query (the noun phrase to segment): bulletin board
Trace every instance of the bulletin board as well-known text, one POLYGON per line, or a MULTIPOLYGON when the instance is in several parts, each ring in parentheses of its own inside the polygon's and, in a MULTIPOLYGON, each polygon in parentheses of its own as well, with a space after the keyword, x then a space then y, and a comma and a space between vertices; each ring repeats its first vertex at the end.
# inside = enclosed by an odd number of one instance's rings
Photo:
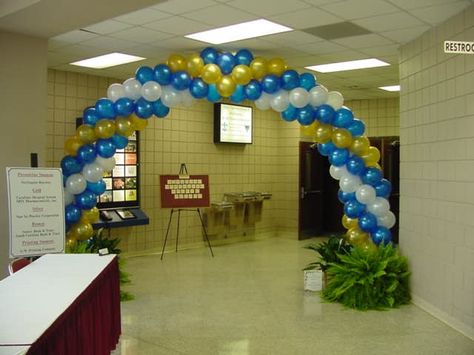
POLYGON ((160 175, 161 201, 161 208, 181 208, 204 207, 209 207, 209 180, 208 175, 160 175))

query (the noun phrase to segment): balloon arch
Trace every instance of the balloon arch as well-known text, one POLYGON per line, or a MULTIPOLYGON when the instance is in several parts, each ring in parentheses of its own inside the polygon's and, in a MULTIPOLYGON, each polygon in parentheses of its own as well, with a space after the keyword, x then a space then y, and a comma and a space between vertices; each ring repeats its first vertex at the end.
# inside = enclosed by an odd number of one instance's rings
POLYGON ((128 143, 128 137, 136 130, 145 129, 152 114, 163 119, 172 107, 179 105, 191 105, 194 99, 206 99, 211 102, 218 102, 222 97, 238 104, 246 99, 251 100, 261 110, 272 109, 280 113, 283 120, 290 122, 296 120, 309 132, 317 143, 317 150, 329 159, 331 176, 339 181, 339 199, 344 205, 343 225, 347 230, 347 238, 350 243, 367 247, 391 242, 391 229, 395 223, 395 217, 390 208, 388 200, 391 190, 391 183, 384 179, 379 165, 380 153, 364 135, 365 124, 354 116, 350 109, 343 105, 343 96, 338 92, 330 92, 309 73, 300 73, 288 68, 282 58, 267 59, 256 57, 247 49, 241 49, 235 54, 218 52, 215 48, 206 48, 201 52, 186 57, 173 53, 164 64, 159 64, 154 68, 143 66, 137 69, 135 77, 126 80, 121 84, 111 84, 107 91, 107 98, 99 98, 93 107, 86 108, 83 113, 83 124, 77 128, 75 135, 65 141, 66 156, 61 161, 65 190, 65 213, 68 242, 87 239, 93 234, 92 223, 98 220, 97 197, 105 192, 104 172, 112 171, 115 165, 114 156, 116 149, 123 149, 128 143))

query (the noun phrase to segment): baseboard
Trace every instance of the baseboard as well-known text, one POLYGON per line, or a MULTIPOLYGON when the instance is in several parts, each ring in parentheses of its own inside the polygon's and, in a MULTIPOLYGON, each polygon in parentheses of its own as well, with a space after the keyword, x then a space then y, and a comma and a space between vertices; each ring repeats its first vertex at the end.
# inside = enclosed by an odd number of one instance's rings
POLYGON ((412 294, 412 303, 446 324, 474 341, 474 328, 470 327, 437 308, 436 307, 417 296, 412 294))

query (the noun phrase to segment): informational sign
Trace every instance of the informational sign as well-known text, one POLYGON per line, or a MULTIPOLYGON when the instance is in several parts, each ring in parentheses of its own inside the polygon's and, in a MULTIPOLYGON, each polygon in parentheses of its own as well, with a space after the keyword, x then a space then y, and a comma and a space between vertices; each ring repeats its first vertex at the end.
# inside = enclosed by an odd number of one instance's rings
POLYGON ((6 167, 7 173, 10 244, 9 254, 12 258, 64 252, 65 242, 65 225, 62 174, 59 168, 12 168, 6 167))
POLYGON ((220 138, 221 142, 236 143, 252 143, 252 108, 243 106, 225 104, 221 104, 220 109, 220 138))
POLYGON ((166 208, 209 207, 209 182, 208 175, 160 175, 161 199, 161 207, 166 208))
POLYGON ((444 52, 447 53, 474 54, 474 42, 454 41, 444 41, 444 52))

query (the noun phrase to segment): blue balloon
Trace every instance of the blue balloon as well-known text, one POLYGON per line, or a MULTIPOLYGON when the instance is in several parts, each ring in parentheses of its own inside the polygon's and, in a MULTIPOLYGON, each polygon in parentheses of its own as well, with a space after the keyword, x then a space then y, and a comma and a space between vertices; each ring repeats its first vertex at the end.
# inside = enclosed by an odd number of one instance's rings
POLYGON ((90 209, 96 206, 97 202, 97 195, 93 193, 93 192, 86 189, 84 192, 75 196, 75 204, 80 208, 85 210, 90 209))
POLYGON ((208 91, 209 91, 208 84, 203 81, 203 80, 199 78, 196 78, 192 80, 192 81, 189 89, 191 94, 194 98, 199 99, 206 97, 207 97, 208 91))
POLYGON ((102 179, 97 182, 93 183, 88 181, 87 184, 87 189, 97 195, 100 195, 104 193, 106 189, 106 183, 102 179))
POLYGON ((127 117, 133 113, 135 108, 135 105, 133 100, 132 99, 123 97, 123 98, 118 99, 114 104, 114 108, 117 115, 127 117))
POLYGON ((201 51, 200 55, 203 60, 205 64, 209 64, 216 63, 217 58, 219 54, 218 54, 217 50, 211 47, 208 47, 201 51))
POLYGON ((358 218, 358 223, 359 227, 362 231, 371 233, 374 232, 377 227, 377 220, 376 216, 369 212, 363 212, 358 218))
POLYGON ((294 70, 287 70, 282 74, 281 79, 281 87, 285 90, 289 91, 295 88, 300 86, 300 77, 298 73, 294 70))
POLYGON ((254 101, 261 97, 262 91, 262 89, 260 84, 257 80, 253 79, 245 86, 245 94, 248 99, 254 101))
POLYGON ((66 176, 81 172, 83 165, 75 158, 71 156, 65 156, 61 161, 61 166, 63 175, 66 176))
POLYGON ((162 103, 161 99, 157 100, 152 103, 153 113, 156 116, 160 118, 166 117, 168 114, 170 110, 170 108, 162 103))
POLYGON ((145 98, 141 98, 136 101, 135 114, 140 118, 147 119, 151 116, 153 115, 153 109, 152 104, 151 102, 144 99, 145 98))
POLYGON ((332 124, 336 127, 340 127, 344 128, 349 126, 352 123, 353 119, 353 115, 352 111, 346 108, 342 108, 338 110, 335 113, 332 124))
POLYGON ((316 86, 316 80, 313 74, 307 73, 304 73, 299 76, 300 86, 309 91, 314 87, 316 86))
POLYGON ((192 79, 188 73, 184 71, 178 71, 172 75, 172 85, 175 89, 180 90, 184 90, 189 88, 192 79))
POLYGON ((324 143, 319 143, 317 146, 317 148, 320 154, 324 156, 329 156, 336 148, 336 147, 332 141, 330 139, 328 142, 324 143))
MULTIPOLYGON (((104 158, 108 158, 112 157, 115 153, 116 151, 116 147, 112 140, 110 139, 98 139, 96 142, 96 148, 97 154, 104 158)), ((118 136, 121 137, 123 136, 118 136)))
POLYGON ((172 72, 170 68, 166 65, 164 64, 160 64, 154 67, 154 77, 155 81, 159 83, 161 85, 168 85, 171 83, 172 77, 172 72))
POLYGON ((344 213, 350 218, 358 218, 365 210, 365 205, 360 203, 356 200, 350 200, 344 204, 344 213))
POLYGON ((362 182, 365 184, 368 184, 372 186, 375 186, 381 181, 382 177, 382 173, 380 169, 373 167, 369 167, 364 170, 361 175, 362 182))
POLYGON ((142 66, 137 69, 135 74, 135 78, 142 84, 146 83, 146 82, 154 80, 154 70, 151 68, 147 66, 142 66))
POLYGON ((65 219, 67 223, 72 224, 73 224, 79 221, 81 216, 81 209, 77 206, 75 204, 71 203, 65 207, 65 219))
POLYGON ((247 49, 241 49, 236 53, 235 58, 237 64, 241 64, 245 65, 250 66, 250 64, 253 60, 254 58, 252 53, 247 49))
POLYGON ((333 118, 335 113, 334 107, 324 104, 317 107, 315 114, 316 119, 320 121, 321 123, 328 124, 332 123, 333 118))
POLYGON ((116 149, 121 149, 125 148, 128 144, 128 138, 120 135, 115 134, 115 135, 111 137, 111 140, 116 149))
POLYGON ((211 102, 218 102, 221 98, 221 97, 217 90, 216 85, 212 84, 210 84, 207 96, 207 100, 211 102))
POLYGON ((246 96, 245 95, 245 87, 242 85, 236 85, 236 88, 233 93, 229 98, 232 102, 237 103, 239 103, 245 100, 246 96))
POLYGON ((114 103, 109 99, 105 98, 98 99, 95 105, 96 112, 99 118, 110 118, 112 119, 116 117, 116 115, 114 107, 114 103))
POLYGON ((86 108, 83 113, 83 123, 86 124, 93 126, 95 126, 96 122, 98 121, 99 117, 96 111, 95 107, 88 107, 90 108, 86 108))
POLYGON ((224 75, 227 75, 231 73, 233 69, 236 64, 236 61, 234 57, 231 53, 227 52, 226 52, 219 55, 218 56, 216 60, 216 64, 220 67, 221 71, 224 75))
POLYGON ((297 118, 298 122, 302 125, 308 126, 309 125, 314 122, 314 111, 311 105, 308 105, 304 107, 299 109, 298 108, 297 118))
POLYGON ((261 82, 261 86, 263 91, 270 94, 277 92, 280 89, 281 85, 280 79, 278 76, 271 74, 264 76, 261 82))
POLYGON ((338 198, 340 202, 345 204, 347 202, 354 200, 356 200, 355 192, 348 193, 341 190, 339 190, 338 193, 338 198))
POLYGON ((346 128, 352 135, 354 137, 362 136, 364 134, 365 130, 365 125, 361 120, 357 119, 353 119, 353 120, 346 128))
POLYGON ((377 245, 390 243, 392 239, 390 230, 385 227, 381 226, 379 226, 371 233, 371 237, 374 243, 377 245))
POLYGON ((282 119, 288 122, 294 121, 297 118, 298 114, 298 109, 292 105, 290 104, 288 107, 288 108, 281 112, 282 119))
POLYGON ((354 175, 360 175, 365 168, 365 163, 363 159, 356 155, 353 155, 348 159, 346 163, 346 167, 348 171, 349 172, 354 175))
POLYGON ((387 198, 390 196, 392 188, 392 185, 389 180, 385 179, 381 179, 381 181, 374 186, 376 192, 376 196, 387 198))
POLYGON ((86 164, 91 163, 96 159, 96 151, 94 146, 92 145, 87 144, 80 147, 77 152, 77 157, 78 161, 82 164, 86 164))
POLYGON ((330 164, 335 166, 338 167, 344 165, 347 161, 349 157, 350 154, 348 150, 344 148, 337 148, 333 151, 332 151, 330 155, 328 156, 330 164))

